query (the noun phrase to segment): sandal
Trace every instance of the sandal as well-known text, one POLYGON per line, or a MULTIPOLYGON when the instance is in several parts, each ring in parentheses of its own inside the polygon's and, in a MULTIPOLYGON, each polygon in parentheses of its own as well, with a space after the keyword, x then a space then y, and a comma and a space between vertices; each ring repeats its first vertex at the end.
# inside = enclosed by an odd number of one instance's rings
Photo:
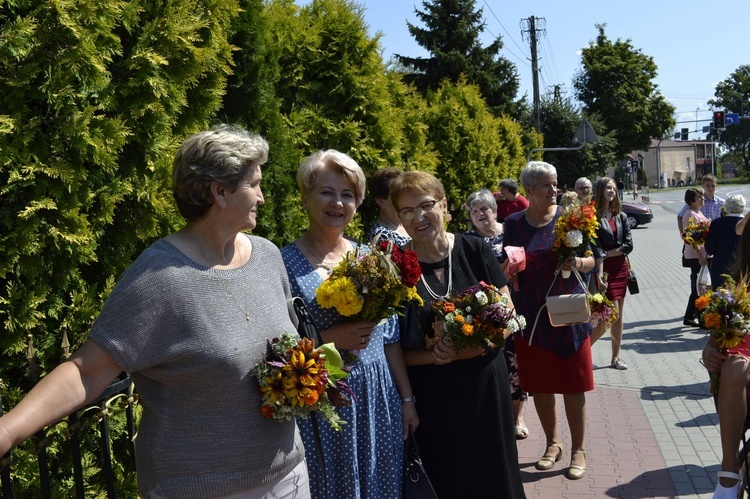
POLYGON ((525 424, 523 423, 515 425, 515 437, 517 440, 521 440, 526 439, 529 435, 529 431, 525 424))
POLYGON ((613 358, 611 363, 611 367, 618 370, 626 370, 629 368, 628 367, 622 359, 618 357, 614 357, 616 358, 613 358))
POLYGON ((717 482, 717 485, 713 495, 713 499, 737 499, 742 477, 737 473, 726 471, 720 471, 717 473, 718 479, 727 478, 736 480, 736 483, 730 487, 726 487, 717 482))
POLYGON ((558 442, 547 442, 547 449, 544 454, 536 463, 535 467, 539 470, 548 470, 553 468, 556 462, 557 462, 561 459, 563 451, 562 443, 558 442), (558 448, 558 452, 554 455, 547 455, 548 450, 551 447, 558 448))
MULTIPOLYGON (((566 477, 571 480, 577 480, 582 478, 586 476, 586 466, 574 465, 571 459, 571 463, 566 473, 566 477)), ((586 456, 585 450, 580 449, 573 452, 572 456, 583 454, 584 460, 586 456)))

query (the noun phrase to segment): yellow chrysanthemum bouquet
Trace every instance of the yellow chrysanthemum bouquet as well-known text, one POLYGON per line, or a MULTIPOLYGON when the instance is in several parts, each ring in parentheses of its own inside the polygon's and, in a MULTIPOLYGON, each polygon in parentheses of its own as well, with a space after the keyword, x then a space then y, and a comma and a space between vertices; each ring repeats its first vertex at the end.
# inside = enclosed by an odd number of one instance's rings
MULTIPOLYGON (((743 345, 746 336, 750 328, 750 294, 747 289, 749 280, 745 276, 738 282, 727 276, 724 286, 716 290, 706 292, 695 301, 696 308, 701 312, 701 319, 706 328, 720 350, 724 353, 740 350, 748 350, 748 346, 743 345)), ((718 373, 711 373, 711 393, 717 393, 718 387, 718 373)))
POLYGON ((262 401, 260 410, 265 418, 281 420, 291 420, 296 417, 306 419, 314 410, 338 432, 345 422, 337 413, 335 407, 349 406, 355 397, 345 379, 349 373, 339 353, 331 342, 316 348, 313 341, 301 338, 285 332, 281 337, 269 341, 267 352, 263 360, 252 369, 251 373, 258 381, 262 401))
POLYGON ((607 298, 604 293, 595 293, 590 295, 589 300, 589 304, 591 311, 591 323, 593 327, 597 327, 599 324, 603 324, 607 328, 618 318, 618 311, 613 302, 607 298))
POLYGON ((416 290, 416 284, 421 274, 421 270, 415 253, 410 250, 403 250, 388 242, 384 241, 373 247, 359 245, 356 252, 349 252, 338 265, 330 270, 330 276, 316 289, 316 299, 322 308, 334 308, 339 314, 352 320, 359 320, 379 322, 397 313, 397 308, 404 306, 413 300, 421 305, 422 301, 416 290))

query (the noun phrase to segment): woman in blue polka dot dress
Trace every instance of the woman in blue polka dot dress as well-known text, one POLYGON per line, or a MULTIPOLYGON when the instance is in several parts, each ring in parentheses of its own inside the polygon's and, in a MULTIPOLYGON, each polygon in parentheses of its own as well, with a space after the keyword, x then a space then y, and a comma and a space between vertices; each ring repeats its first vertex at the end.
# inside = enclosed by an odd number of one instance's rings
POLYGON ((313 498, 401 498, 404 436, 410 426, 415 429, 419 423, 399 341, 398 322, 394 317, 378 327, 374 322, 350 322, 332 309, 321 309, 315 298, 316 289, 328 275, 328 268, 335 266, 347 252, 355 250, 355 245, 344 237, 344 231, 364 197, 365 177, 357 163, 347 155, 333 150, 319 152, 303 160, 296 174, 302 202, 308 215, 309 227, 304 235, 281 250, 288 273, 293 295, 303 297, 326 343, 333 341, 340 350, 357 353, 358 357, 347 380, 356 395, 356 401, 352 407, 339 408, 339 413, 346 422, 341 432, 334 431, 326 424, 318 424, 315 429, 313 419, 297 420, 305 447, 313 498))

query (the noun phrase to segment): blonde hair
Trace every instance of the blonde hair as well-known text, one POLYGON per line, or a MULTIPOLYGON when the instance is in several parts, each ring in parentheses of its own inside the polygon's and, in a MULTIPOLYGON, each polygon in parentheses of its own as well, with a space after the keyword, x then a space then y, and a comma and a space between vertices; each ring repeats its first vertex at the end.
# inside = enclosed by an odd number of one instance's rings
POLYGON ((363 171, 356 161, 348 155, 333 149, 319 151, 303 159, 297 171, 296 180, 301 194, 303 198, 307 196, 314 185, 316 172, 323 169, 330 169, 343 175, 355 185, 355 194, 357 205, 360 205, 364 199, 366 183, 366 179, 363 171))

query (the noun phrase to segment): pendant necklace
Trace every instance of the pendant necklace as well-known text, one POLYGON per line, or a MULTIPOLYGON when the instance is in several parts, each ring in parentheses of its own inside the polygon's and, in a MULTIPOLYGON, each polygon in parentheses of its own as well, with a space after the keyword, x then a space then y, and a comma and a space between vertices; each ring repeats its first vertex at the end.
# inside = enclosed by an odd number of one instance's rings
POLYGON ((340 259, 334 261, 328 260, 323 259, 325 258, 320 258, 317 254, 313 252, 310 248, 305 242, 303 236, 299 240, 310 255, 320 261, 319 267, 326 267, 330 265, 335 265, 339 263, 340 259))
MULTIPOLYGON (((447 299, 451 293, 452 287, 452 255, 451 246, 449 241, 447 241, 448 245, 448 268, 447 287, 445 295, 439 295, 433 291, 427 283, 423 272, 420 276, 420 279, 425 288, 430 296, 434 299, 439 301, 447 299)), ((410 242, 411 245, 413 250, 413 244, 410 242)))
MULTIPOLYGON (((246 321, 250 322, 250 315, 249 311, 241 306, 240 303, 234 295, 228 288, 226 284, 222 278, 217 274, 216 277, 219 281, 227 294, 232 300, 236 306, 244 315, 246 321)), ((210 260, 207 258, 205 253, 197 237, 190 231, 185 231, 189 233, 198 246, 200 252, 206 262, 206 263, 210 264, 210 260)), ((240 257, 240 261, 242 260, 240 257)))

